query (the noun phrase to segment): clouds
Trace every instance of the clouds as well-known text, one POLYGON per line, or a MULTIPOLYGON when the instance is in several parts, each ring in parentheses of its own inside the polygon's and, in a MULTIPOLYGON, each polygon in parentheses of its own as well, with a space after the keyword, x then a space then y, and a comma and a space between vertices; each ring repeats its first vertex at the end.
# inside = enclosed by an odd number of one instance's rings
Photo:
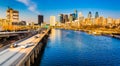
POLYGON ((22 3, 26 5, 30 11, 31 11, 37 14, 40 14, 38 10, 37 11, 37 7, 36 3, 30 0, 17 0, 17 1, 22 3))

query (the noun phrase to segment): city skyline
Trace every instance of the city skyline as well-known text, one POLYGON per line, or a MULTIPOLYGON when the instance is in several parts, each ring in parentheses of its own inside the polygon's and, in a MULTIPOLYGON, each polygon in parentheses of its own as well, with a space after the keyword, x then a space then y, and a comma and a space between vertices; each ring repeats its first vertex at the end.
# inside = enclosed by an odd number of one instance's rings
POLYGON ((43 1, 45 0, 38 0, 40 1, 36 0, 11 0, 13 1, 7 0, 0 0, 1 1, 0 4, 1 4, 0 7, 0 18, 6 18, 6 11, 8 7, 8 6, 14 9, 19 11, 20 13, 20 20, 23 20, 29 22, 33 22, 37 23, 37 19, 38 21, 37 17, 39 14, 44 15, 45 19, 44 18, 45 22, 49 22, 50 16, 53 16, 51 15, 58 17, 58 15, 62 13, 65 14, 69 14, 73 12, 75 11, 73 10, 78 10, 78 12, 82 12, 82 13, 86 18, 88 13, 90 11, 91 11, 93 16, 94 15, 95 15, 96 10, 98 13, 99 11, 99 16, 110 17, 116 18, 120 18, 120 15, 117 14, 120 14, 120 12, 119 1, 109 0, 111 1, 105 0, 100 0, 102 1, 94 0, 74 0, 74 2, 71 0, 64 0, 66 1, 62 0, 58 1, 54 0, 49 1, 47 0, 43 1))

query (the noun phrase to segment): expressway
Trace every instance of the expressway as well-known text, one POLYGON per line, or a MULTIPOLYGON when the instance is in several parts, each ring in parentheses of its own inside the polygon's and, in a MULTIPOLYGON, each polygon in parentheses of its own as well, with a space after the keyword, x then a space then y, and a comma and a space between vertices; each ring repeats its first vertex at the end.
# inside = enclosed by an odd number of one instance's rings
POLYGON ((45 32, 44 30, 45 33, 39 34, 37 34, 21 42, 17 44, 19 46, 15 48, 8 48, 4 50, 0 51, 0 66, 14 66, 19 62, 32 51, 33 48, 38 44, 41 39, 42 41, 42 39, 46 33, 48 31, 45 32), (27 44, 28 44, 30 43, 34 44, 33 45, 26 48, 21 47, 26 45, 27 44), (36 37, 37 35, 37 39, 36 37))

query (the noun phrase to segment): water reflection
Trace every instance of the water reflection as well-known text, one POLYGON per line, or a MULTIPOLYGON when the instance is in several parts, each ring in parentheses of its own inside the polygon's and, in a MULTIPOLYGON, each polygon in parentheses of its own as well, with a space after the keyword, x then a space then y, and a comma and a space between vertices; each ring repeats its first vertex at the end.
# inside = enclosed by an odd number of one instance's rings
POLYGON ((49 40, 47 45, 45 49, 45 54, 44 52, 41 62, 41 64, 39 65, 44 66, 119 66, 120 64, 120 40, 118 39, 113 38, 109 37, 101 36, 95 36, 87 34, 83 32, 76 31, 66 30, 53 29, 49 40))
POLYGON ((62 31, 53 29, 51 30, 50 39, 53 44, 55 43, 55 40, 58 40, 56 41, 61 42, 61 32, 62 31), (57 35, 56 36, 56 34, 57 34, 57 35))

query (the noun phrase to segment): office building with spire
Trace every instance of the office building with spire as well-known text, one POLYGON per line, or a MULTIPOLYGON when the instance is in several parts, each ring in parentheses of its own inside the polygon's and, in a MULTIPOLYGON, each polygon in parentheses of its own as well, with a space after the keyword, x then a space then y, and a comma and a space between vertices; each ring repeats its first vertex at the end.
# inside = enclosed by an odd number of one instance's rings
POLYGON ((89 11, 88 16, 88 18, 92 18, 92 14, 91 11, 89 11))
POLYGON ((99 16, 98 12, 95 13, 95 18, 98 18, 99 16))
POLYGON ((78 13, 76 9, 74 12, 75 16, 75 21, 78 17, 78 13))

